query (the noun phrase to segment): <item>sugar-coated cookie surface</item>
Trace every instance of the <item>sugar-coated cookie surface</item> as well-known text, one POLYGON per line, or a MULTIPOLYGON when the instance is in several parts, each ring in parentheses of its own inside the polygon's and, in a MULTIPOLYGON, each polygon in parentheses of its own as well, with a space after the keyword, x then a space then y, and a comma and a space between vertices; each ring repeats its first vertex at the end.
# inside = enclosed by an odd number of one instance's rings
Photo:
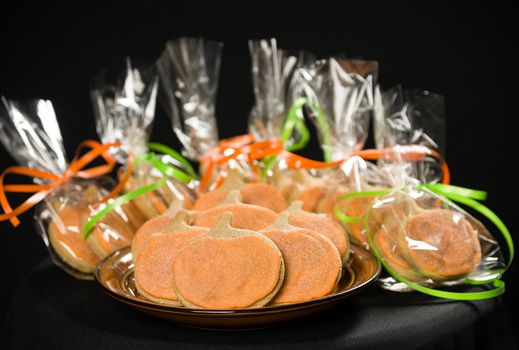
POLYGON ((319 214, 308 212, 302 209, 302 205, 301 201, 294 201, 286 211, 289 215, 289 223, 294 226, 304 228, 315 231, 325 236, 330 239, 337 249, 344 263, 348 263, 350 252, 350 243, 347 235, 342 227, 329 216, 324 214, 319 214))
POLYGON ((187 244, 178 254, 173 265, 172 272, 176 294, 183 304, 189 307, 213 309, 230 309, 259 307, 268 303, 280 288, 284 277, 284 263, 281 253, 275 244, 269 239, 254 231, 233 229, 229 224, 232 213, 225 213, 208 233, 197 237, 187 244))
POLYGON ((408 219, 404 233, 398 238, 401 248, 414 266, 423 274, 437 280, 458 277, 466 275, 475 269, 481 260, 481 249, 477 235, 470 223, 464 218, 463 214, 448 209, 428 209, 412 216, 408 219))
POLYGON ((135 258, 139 253, 144 246, 146 242, 150 239, 152 235, 165 229, 175 218, 171 215, 163 215, 150 219, 147 221, 138 229, 133 238, 132 245, 132 253, 135 258))
POLYGON ((174 262, 181 248, 191 239, 196 236, 207 232, 206 228, 195 228, 185 231, 176 231, 162 234, 155 236, 148 240, 143 248, 138 255, 135 261, 135 280, 138 291, 149 299, 162 303, 173 305, 180 305, 173 286, 173 279, 171 271, 174 262))
POLYGON ((322 297, 332 292, 335 288, 341 275, 341 260, 337 251, 331 242, 323 236, 310 230, 296 228, 290 230, 268 229, 261 232, 274 241, 281 251, 285 262, 286 270, 285 280, 281 288, 272 301, 273 304, 281 304, 302 302, 322 297))

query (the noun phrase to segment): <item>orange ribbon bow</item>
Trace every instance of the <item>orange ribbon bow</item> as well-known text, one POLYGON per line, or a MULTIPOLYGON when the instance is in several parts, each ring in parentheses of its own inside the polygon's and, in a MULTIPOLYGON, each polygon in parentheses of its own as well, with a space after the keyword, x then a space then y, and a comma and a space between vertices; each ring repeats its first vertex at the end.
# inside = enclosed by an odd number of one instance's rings
MULTIPOLYGON (((209 183, 214 170, 216 166, 220 167, 226 164, 229 160, 234 159, 241 155, 244 155, 252 169, 256 169, 253 161, 271 156, 275 156, 284 159, 289 169, 304 169, 337 167, 347 159, 353 156, 358 156, 366 160, 375 160, 382 159, 412 161, 424 160, 427 155, 434 157, 441 163, 442 171, 442 182, 446 184, 450 183, 450 172, 446 162, 438 152, 423 146, 405 146, 398 148, 374 149, 368 149, 349 153, 345 158, 331 162, 326 162, 318 161, 303 157, 285 150, 282 140, 268 140, 255 142, 252 134, 247 134, 221 140, 218 146, 207 156, 200 160, 204 170, 202 178, 199 187, 200 191, 204 191, 209 183)), ((220 175, 216 183, 217 188, 223 181, 224 177, 220 175)))
MULTIPOLYGON (((12 166, 7 168, 0 176, 0 201, 4 214, 0 214, 0 221, 10 220, 14 227, 18 226, 20 222, 17 216, 28 210, 48 196, 52 191, 74 177, 85 179, 89 179, 110 173, 116 165, 116 162, 109 152, 110 148, 120 146, 120 142, 106 144, 102 144, 93 140, 86 140, 79 145, 73 158, 64 174, 55 174, 51 172, 22 166, 12 166), (5 177, 11 174, 44 179, 49 181, 44 184, 4 184, 5 177), (12 209, 6 195, 8 192, 15 193, 34 193, 16 208, 12 209), (98 157, 102 157, 106 162, 106 164, 84 169, 89 164, 98 157), (85 154, 81 155, 84 148, 90 148, 85 154)), ((121 178, 119 184, 106 196, 100 202, 104 202, 118 194, 123 188, 133 169, 133 160, 131 155, 125 172, 121 178)))

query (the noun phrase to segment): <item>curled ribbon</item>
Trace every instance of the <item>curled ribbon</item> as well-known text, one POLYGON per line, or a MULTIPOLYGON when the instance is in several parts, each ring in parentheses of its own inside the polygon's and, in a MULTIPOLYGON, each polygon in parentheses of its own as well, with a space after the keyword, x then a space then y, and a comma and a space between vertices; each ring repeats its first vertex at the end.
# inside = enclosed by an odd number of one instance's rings
MULTIPOLYGON (((441 162, 443 183, 448 184, 450 180, 450 172, 446 162, 436 151, 423 146, 402 146, 383 149, 369 149, 349 153, 345 158, 335 161, 331 161, 331 155, 325 151, 325 162, 312 160, 290 152, 303 148, 308 142, 310 135, 304 121, 303 108, 309 101, 305 98, 299 98, 291 105, 281 132, 280 139, 261 141, 255 141, 253 135, 247 134, 221 140, 216 148, 211 153, 200 160, 202 175, 199 187, 199 192, 206 191, 216 166, 221 168, 230 160, 241 156, 246 160, 253 171, 258 172, 254 161, 261 159, 263 164, 261 174, 263 178, 274 164, 275 160, 279 158, 284 159, 289 169, 304 169, 336 167, 352 156, 358 156, 367 160, 375 160, 384 159, 391 160, 418 161, 423 160, 429 155, 441 162), (293 134, 295 129, 300 136, 291 144, 286 144, 293 134)), ((326 118, 317 104, 311 103, 321 127, 325 126, 326 118)), ((224 179, 224 175, 221 170, 215 183, 217 187, 222 184, 224 179)))
MULTIPOLYGON (((438 152, 423 146, 404 146, 396 148, 376 149, 368 149, 349 153, 345 158, 330 162, 325 162, 313 160, 293 153, 286 150, 282 140, 271 140, 254 142, 252 135, 248 134, 222 140, 217 148, 208 156, 201 161, 205 168, 204 173, 200 182, 200 191, 206 190, 215 167, 221 167, 230 160, 239 157, 240 155, 244 156, 249 163, 251 168, 255 168, 254 161, 261 159, 267 159, 264 165, 264 171, 269 169, 276 158, 284 159, 288 169, 313 169, 335 167, 340 165, 349 158, 353 156, 358 156, 366 160, 377 160, 382 159, 412 161, 419 161, 425 159, 426 156, 432 156, 440 162, 442 169, 442 182, 447 185, 450 181, 450 172, 447 164, 438 152)), ((223 183, 221 175, 216 185, 223 183)))
POLYGON ((135 189, 120 196, 111 201, 90 217, 88 221, 83 228, 82 235, 86 238, 97 223, 110 212, 121 205, 145 194, 159 189, 165 184, 167 177, 171 177, 187 184, 198 177, 196 173, 189 162, 176 151, 165 145, 158 143, 149 143, 147 148, 151 151, 157 151, 172 158, 178 165, 176 166, 169 164, 154 153, 150 152, 136 158, 135 162, 137 165, 142 162, 147 162, 162 174, 163 178, 157 181, 135 189))
MULTIPOLYGON (((0 176, 0 201, 4 214, 0 214, 0 221, 4 221, 9 220, 14 227, 18 226, 20 222, 17 216, 25 212, 45 198, 55 189, 72 178, 76 178, 89 179, 110 173, 117 163, 110 154, 108 149, 120 146, 119 142, 103 144, 93 140, 85 140, 78 147, 73 158, 64 174, 55 174, 48 171, 21 166, 13 166, 6 169, 0 176), (32 178, 39 178, 48 181, 43 184, 3 184, 7 175, 20 175, 32 178), (8 201, 6 193, 34 193, 20 205, 13 209, 8 201), (106 164, 84 169, 99 156, 105 160, 106 164), (90 149, 82 155, 81 154, 84 149, 90 149)), ((106 196, 100 202, 104 202, 113 197, 122 190, 133 169, 133 162, 131 158, 128 165, 117 186, 106 196)))
POLYGON ((446 200, 460 203, 475 210, 484 216, 495 225, 504 238, 509 252, 509 258, 505 268, 494 271, 499 276, 481 280, 477 280, 465 278, 464 283, 471 285, 492 284, 492 288, 488 290, 479 292, 453 292, 429 288, 409 280, 404 277, 397 272, 383 259, 376 246, 373 242, 368 221, 369 213, 364 214, 363 216, 355 217, 345 215, 341 210, 341 203, 352 198, 359 197, 379 197, 391 193, 395 189, 389 189, 377 191, 368 191, 354 192, 341 196, 337 201, 334 208, 334 213, 337 218, 344 222, 355 222, 364 221, 364 224, 368 241, 373 253, 382 264, 390 275, 398 281, 419 292, 440 298, 459 300, 478 300, 492 298, 502 295, 505 291, 505 283, 500 278, 510 266, 514 258, 514 246, 511 234, 506 226, 500 218, 487 207, 478 201, 486 199, 487 193, 483 191, 466 188, 444 184, 430 183, 416 186, 417 190, 422 190, 429 191, 446 200))
POLYGON ((396 161, 409 161, 414 162, 424 160, 426 156, 430 156, 436 159, 441 164, 442 172, 442 184, 450 184, 450 170, 444 158, 436 151, 420 145, 409 145, 405 146, 390 147, 383 149, 370 149, 362 150, 350 153, 347 157, 358 156, 366 160, 377 160, 384 159, 396 161))

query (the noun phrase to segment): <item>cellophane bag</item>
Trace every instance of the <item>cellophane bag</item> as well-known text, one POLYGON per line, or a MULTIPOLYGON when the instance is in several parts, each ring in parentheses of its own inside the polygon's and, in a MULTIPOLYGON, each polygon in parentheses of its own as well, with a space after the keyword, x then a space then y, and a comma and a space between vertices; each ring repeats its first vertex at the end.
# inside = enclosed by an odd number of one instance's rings
POLYGON ((388 156, 381 159, 379 163, 396 177, 394 181, 399 184, 404 183, 406 178, 413 178, 423 183, 440 181, 443 175, 441 165, 437 157, 432 156, 431 151, 445 157, 445 104, 443 96, 429 91, 416 89, 406 90, 399 85, 381 93, 377 88, 375 99, 376 103, 374 118, 374 124, 375 144, 378 149, 392 149, 397 152, 387 152, 388 156), (394 156, 398 154, 403 154, 412 148, 416 149, 420 147, 427 148, 430 152, 424 152, 424 158, 419 161, 411 162, 405 162, 399 157, 394 156))
POLYGON ((204 174, 204 161, 218 145, 218 132, 215 114, 215 105, 218 85, 218 81, 223 43, 196 38, 182 37, 168 42, 157 63, 161 87, 158 97, 171 120, 173 130, 183 146, 183 154, 189 159, 200 162, 201 166, 200 172, 204 174))
MULTIPOLYGON (((380 196, 375 199, 367 214, 367 235, 372 248, 391 270, 408 281, 431 287, 449 286, 464 283, 468 279, 474 281, 489 281, 500 276, 505 266, 504 260, 498 243, 481 222, 449 200, 425 188, 414 185, 407 185, 380 196)), ((386 289, 397 291, 410 291, 409 285, 391 276, 380 279, 381 286, 386 289)))
MULTIPOLYGON (((252 78, 255 101, 250 113, 248 127, 250 133, 259 141, 282 139, 285 149, 290 149, 295 146, 298 141, 302 136, 299 129, 294 125, 286 136, 284 130, 287 123, 304 123, 303 106, 293 112, 293 116, 288 115, 297 99, 302 97, 301 90, 294 81, 299 81, 297 77, 302 69, 312 64, 315 59, 313 55, 305 51, 289 51, 278 48, 276 39, 249 40, 249 48, 251 59, 252 78), (292 117, 296 117, 295 121, 288 121, 292 117)), ((313 180, 313 174, 305 170, 297 170, 287 169, 282 159, 273 159, 270 165, 267 161, 258 165, 262 167, 268 167, 265 172, 265 180, 275 186, 282 194, 289 203, 299 199, 300 194, 304 187, 309 186, 308 182, 313 180)))
POLYGON ((361 196, 348 198, 349 194, 359 192, 370 193, 390 188, 393 186, 392 179, 386 171, 375 164, 365 160, 358 156, 353 156, 347 158, 338 168, 333 170, 326 178, 326 190, 322 194, 315 208, 315 212, 328 214, 333 218, 344 228, 348 235, 351 242, 369 249, 369 245, 366 235, 364 223, 360 220, 346 221, 342 220, 337 211, 349 217, 362 217, 368 210, 371 206, 375 196, 361 196))
MULTIPOLYGON (((252 78, 255 103, 250 113, 248 127, 250 132, 256 140, 261 141, 281 138, 284 124, 290 108, 297 98, 291 82, 297 69, 309 65, 313 60, 313 56, 305 51, 297 51, 291 52, 278 48, 276 39, 249 40, 249 48, 251 59, 252 78)), ((293 132, 286 141, 286 146, 290 147, 299 136, 296 128, 293 132)))
MULTIPOLYGON (((98 262, 112 250, 130 244, 133 234, 133 229, 126 213, 122 210, 116 211, 95 226, 95 234, 85 241, 82 235, 83 227, 87 221, 90 213, 98 206, 100 201, 115 185, 111 178, 105 176, 92 179, 69 179, 57 187, 38 204, 34 213, 36 228, 46 245, 53 262, 74 277, 82 279, 91 279, 98 262)), ((62 136, 51 101, 39 99, 14 101, 3 98, 0 108, 0 139, 8 151, 20 165, 49 172, 62 177, 67 170, 68 166, 63 145, 62 136)), ((46 184, 44 179, 34 178, 35 183, 46 184)))
MULTIPOLYGON (((317 130, 321 147, 325 156, 325 161, 336 161, 347 158, 351 153, 362 149, 368 136, 370 120, 374 110, 374 97, 379 64, 375 61, 355 60, 336 57, 316 61, 312 64, 299 68, 293 76, 291 83, 291 89, 296 95, 307 97, 305 108, 317 130)), ((352 189, 352 177, 354 173, 350 173, 350 168, 370 167, 357 159, 344 164, 344 167, 316 170, 307 170, 301 169, 289 172, 292 179, 288 181, 287 176, 274 174, 273 181, 283 188, 290 188, 291 197, 286 199, 290 202, 297 199, 303 200, 305 210, 332 214, 334 201, 352 189)))
MULTIPOLYGON (((97 132, 100 138, 105 143, 120 141, 121 146, 112 152, 117 161, 127 167, 132 158, 133 171, 125 186, 125 191, 130 192, 161 180, 165 176, 150 163, 144 160, 149 151, 148 146, 149 137, 155 116, 155 110, 158 91, 158 77, 155 66, 137 63, 128 58, 113 63, 97 74, 92 84, 91 95, 94 107, 97 132)), ((167 178, 163 185, 154 191, 146 193, 122 205, 123 209, 132 213, 138 227, 147 220, 165 212, 171 203, 177 199, 184 202, 187 207, 192 203, 192 189, 187 185, 173 178, 167 178)), ((160 160, 166 163, 175 161, 166 155, 157 155, 160 160)), ((125 167, 119 173, 120 177, 124 173, 125 167)))
MULTIPOLYGON (((346 165, 352 161, 345 162, 335 177, 340 184, 335 186, 340 189, 335 198, 347 197, 350 192, 376 192, 381 190, 400 187, 411 181, 415 183, 439 182, 442 178, 442 164, 438 157, 433 157, 430 152, 439 152, 444 150, 444 128, 445 124, 444 101, 442 96, 425 91, 417 90, 406 91, 398 86, 382 93, 377 86, 374 92, 374 120, 375 142, 381 156, 376 165, 369 162, 358 168, 363 170, 346 171, 349 169, 356 169, 346 165), (411 152, 417 155, 413 160, 408 157, 411 152)), ((354 196, 339 201, 336 208, 349 217, 361 217, 365 215, 375 200, 377 194, 372 195, 354 196)), ((347 221, 341 220, 334 215, 349 233, 352 241, 369 248, 365 226, 362 221, 347 221)))
POLYGON ((315 125, 318 132, 321 147, 324 153, 326 161, 333 161, 345 158, 345 155, 363 148, 369 132, 369 125, 374 106, 374 93, 377 81, 378 69, 378 62, 374 61, 358 60, 336 57, 316 61, 311 67, 303 69, 293 84, 297 84, 309 101, 307 105, 310 110, 310 118, 315 125))
MULTIPOLYGON (((290 149, 302 136, 297 127, 293 127, 290 134, 284 136, 284 128, 288 120, 290 110, 297 99, 301 97, 300 90, 293 82, 301 69, 310 65, 314 60, 313 55, 305 51, 289 51, 278 48, 276 39, 249 40, 249 48, 251 59, 252 78, 255 101, 249 116, 249 131, 257 141, 282 139, 285 149, 290 149)), ((314 174, 302 169, 295 170, 287 168, 282 159, 272 159, 272 164, 264 163, 259 166, 268 166, 268 171, 265 172, 265 180, 275 186, 289 203, 299 199, 299 195, 308 182, 313 180, 314 174)), ((295 116, 300 122, 304 123, 303 107, 300 107, 295 116)))
POLYGON ((433 157, 431 152, 444 153, 445 145, 445 123, 444 100, 442 96, 423 90, 404 90, 399 86, 381 94, 381 109, 375 114, 375 138, 378 149, 393 149, 380 159, 379 164, 391 180, 393 189, 375 196, 370 208, 366 213, 365 234, 373 251, 386 263, 393 275, 380 280, 383 288, 398 291, 410 291, 409 284, 395 279, 394 273, 413 283, 433 288, 462 284, 469 280, 478 282, 489 281, 500 276, 505 265, 501 250, 497 242, 483 224, 444 196, 436 193, 427 186, 441 181, 444 175, 438 157, 433 157), (417 161, 406 161, 405 155, 409 147, 423 146, 430 152, 417 161))

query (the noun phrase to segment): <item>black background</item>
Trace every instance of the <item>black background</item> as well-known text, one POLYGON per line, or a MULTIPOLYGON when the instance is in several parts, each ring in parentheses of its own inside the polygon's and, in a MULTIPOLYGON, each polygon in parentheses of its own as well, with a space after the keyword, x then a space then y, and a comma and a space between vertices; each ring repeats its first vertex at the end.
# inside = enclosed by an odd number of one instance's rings
MULTIPOLYGON (((225 137, 246 131, 247 116, 253 100, 247 39, 276 37, 281 48, 306 49, 322 57, 338 53, 378 60, 381 68, 379 80, 386 89, 399 82, 410 88, 424 88, 445 95, 447 104, 447 158, 452 172, 453 184, 489 190, 488 206, 494 209, 507 224, 513 235, 517 228, 518 178, 513 169, 517 163, 517 102, 519 98, 517 59, 517 4, 492 2, 484 5, 429 2, 419 4, 415 2, 381 3, 342 1, 335 5, 322 1, 287 3, 279 1, 273 6, 246 2, 242 5, 163 2, 113 3, 41 3, 35 4, 8 4, 0 11, 0 93, 10 98, 41 97, 53 100, 69 157, 82 139, 96 138, 88 85, 95 73, 112 60, 126 55, 154 59, 160 54, 166 41, 181 36, 203 36, 225 42, 217 104, 217 113, 220 136, 225 137)), ((34 264, 46 256, 44 245, 32 227, 32 214, 25 214, 20 227, 14 230, 8 223, 0 223, 0 266, 3 296, 0 302, 0 314, 4 313, 8 301, 19 281, 34 264)), ((159 105, 152 139, 180 149, 167 118, 159 105)), ((506 275, 508 304, 519 289, 515 265, 506 275)), ((3 147, 0 151, 0 170, 15 163, 3 147)), ((319 156, 315 142, 308 153, 313 156, 319 156)))

